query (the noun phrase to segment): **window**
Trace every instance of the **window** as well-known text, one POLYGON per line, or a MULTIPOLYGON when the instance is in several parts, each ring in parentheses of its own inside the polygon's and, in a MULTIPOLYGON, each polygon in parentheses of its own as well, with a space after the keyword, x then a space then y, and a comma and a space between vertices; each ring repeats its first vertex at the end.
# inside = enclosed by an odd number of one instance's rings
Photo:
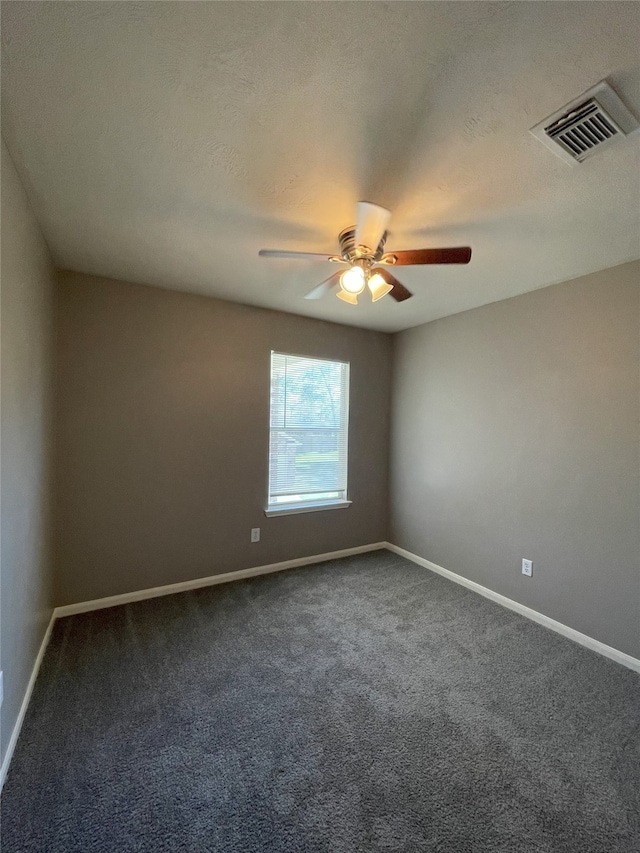
POLYGON ((269 460, 269 489, 267 515, 348 506, 347 489, 348 418, 349 398, 349 364, 272 352, 271 359, 270 443, 269 460))

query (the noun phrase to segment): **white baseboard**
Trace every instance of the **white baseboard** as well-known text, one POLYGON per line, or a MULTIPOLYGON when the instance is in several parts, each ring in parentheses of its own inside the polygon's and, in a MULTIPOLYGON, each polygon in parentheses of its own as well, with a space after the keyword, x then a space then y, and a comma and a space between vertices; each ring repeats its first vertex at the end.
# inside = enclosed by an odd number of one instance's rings
POLYGON ((14 725, 0 769, 0 791, 2 790, 21 729, 44 654, 48 645, 53 627, 56 618, 55 611, 52 614, 38 651, 16 721, 14 725))
POLYGON ((363 553, 386 548, 386 543, 380 542, 260 566, 134 592, 58 607, 54 609, 38 652, 16 722, 14 726, 0 770, 0 792, 4 784, 43 657, 48 645, 54 623, 58 618, 185 591, 243 579, 363 553))
POLYGON ((640 660, 598 641, 538 612, 391 543, 379 542, 370 544, 216 575, 207 577, 59 607, 55 608, 43 637, 0 770, 0 792, 4 783, 44 654, 48 645, 55 620, 62 617, 91 611, 247 578, 382 549, 386 549, 478 593, 483 596, 635 671, 640 673, 640 660))
POLYGON ((501 605, 574 641, 587 648, 613 660, 634 671, 640 672, 640 660, 607 645, 545 615, 464 577, 391 543, 384 543, 387 549, 458 584, 463 586, 501 605))
POLYGON ((58 607, 54 611, 54 617, 58 618, 91 611, 210 586, 244 579, 326 561, 386 548, 388 543, 378 542, 301 558, 239 570, 192 580, 132 592, 58 607))

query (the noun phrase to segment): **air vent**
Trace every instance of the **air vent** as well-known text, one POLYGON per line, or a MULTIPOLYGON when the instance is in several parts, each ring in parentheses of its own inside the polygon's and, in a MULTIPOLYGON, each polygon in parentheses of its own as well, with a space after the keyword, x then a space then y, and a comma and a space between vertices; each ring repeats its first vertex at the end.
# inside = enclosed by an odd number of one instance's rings
POLYGON ((638 122, 609 85, 603 81, 583 95, 533 128, 531 133, 564 160, 572 165, 576 165, 599 150, 629 134, 638 127, 638 122))
POLYGON ((592 99, 545 128, 546 135, 563 147, 571 156, 580 161, 586 157, 596 147, 609 140, 622 131, 596 100, 592 99))

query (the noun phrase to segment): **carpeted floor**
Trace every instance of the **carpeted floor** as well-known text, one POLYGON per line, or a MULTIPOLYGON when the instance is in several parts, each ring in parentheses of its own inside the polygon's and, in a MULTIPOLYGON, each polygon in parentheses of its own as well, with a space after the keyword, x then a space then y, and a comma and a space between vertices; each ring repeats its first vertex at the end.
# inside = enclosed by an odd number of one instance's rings
POLYGON ((2 853, 178 853, 364 853, 368 851, 454 851, 458 853, 566 853, 629 853, 640 850, 640 677, 630 671, 384 550, 339 561, 62 619, 56 624, 5 786, 2 805, 2 853))

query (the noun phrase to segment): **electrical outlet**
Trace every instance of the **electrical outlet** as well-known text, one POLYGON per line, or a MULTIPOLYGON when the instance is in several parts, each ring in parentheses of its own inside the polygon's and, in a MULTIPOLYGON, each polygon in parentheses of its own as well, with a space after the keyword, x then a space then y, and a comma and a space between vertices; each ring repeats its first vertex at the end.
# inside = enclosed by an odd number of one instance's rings
POLYGON ((3 701, 3 673, 4 672, 0 671, 0 706, 2 705, 3 701))
POLYGON ((254 528, 252 529, 251 530, 251 541, 252 543, 256 543, 260 541, 260 528, 254 528))
POLYGON ((532 574, 532 570, 533 564, 532 560, 524 559, 522 561, 522 574, 531 578, 532 574))

